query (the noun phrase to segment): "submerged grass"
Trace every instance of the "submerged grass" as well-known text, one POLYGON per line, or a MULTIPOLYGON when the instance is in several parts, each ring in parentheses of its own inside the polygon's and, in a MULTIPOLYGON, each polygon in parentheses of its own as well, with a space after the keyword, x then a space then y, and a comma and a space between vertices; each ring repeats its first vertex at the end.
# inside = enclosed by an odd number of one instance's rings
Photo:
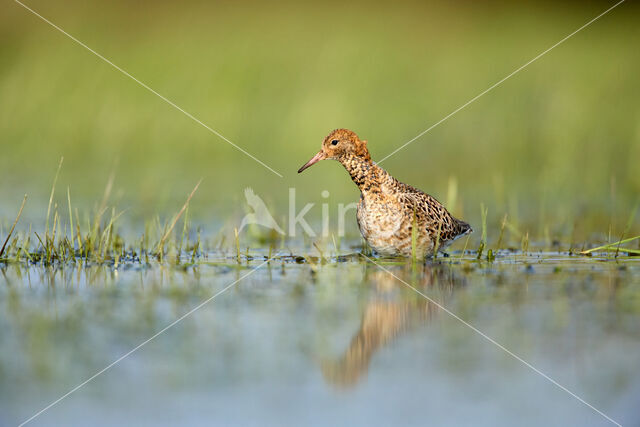
MULTIPOLYGON (((115 207, 108 208, 108 204, 115 175, 110 176, 102 199, 92 218, 87 217, 86 226, 82 227, 77 208, 75 210, 75 228, 74 224, 74 211, 71 200, 71 190, 67 188, 68 227, 62 224, 62 217, 58 210, 58 205, 55 201, 56 185, 63 161, 61 158, 54 177, 46 213, 44 236, 40 235, 37 231, 32 232, 38 242, 35 247, 31 247, 31 224, 27 233, 20 233, 11 240, 18 222, 21 216, 27 199, 25 195, 15 220, 0 249, 0 262, 16 262, 39 263, 46 266, 71 262, 119 265, 122 260, 149 263, 150 258, 162 262, 169 250, 173 252, 179 262, 182 251, 184 239, 188 232, 188 223, 186 217, 180 238, 171 241, 170 248, 167 247, 177 222, 188 209, 189 204, 199 186, 199 181, 180 210, 172 219, 168 226, 162 227, 162 232, 156 244, 149 246, 150 225, 146 224, 144 233, 140 239, 138 248, 126 245, 116 226, 117 221, 127 210, 117 211, 115 207), (105 220, 104 215, 110 209, 111 215, 105 220)), ((200 245, 199 233, 197 240, 190 249, 188 237, 185 249, 191 250, 191 260, 195 261, 200 245)))
MULTIPOLYGON (((24 263, 28 265, 61 266, 69 263, 85 265, 105 265, 117 268, 123 264, 138 263, 144 265, 167 262, 177 265, 207 265, 238 268, 245 268, 247 263, 256 258, 246 245, 246 251, 241 251, 241 236, 237 228, 233 229, 234 237, 229 261, 211 261, 207 259, 208 248, 202 248, 200 229, 192 230, 189 221, 189 204, 200 186, 199 182, 188 196, 180 210, 164 226, 158 217, 145 223, 144 233, 130 245, 119 232, 118 221, 127 211, 108 206, 109 183, 102 202, 92 216, 81 222, 78 209, 73 207, 70 189, 67 187, 67 199, 68 223, 64 221, 58 210, 58 205, 51 196, 48 212, 52 220, 43 235, 29 225, 28 230, 16 233, 16 228, 27 200, 25 196, 0 250, 0 263, 24 263), (181 217, 183 221, 181 233, 173 233, 181 217)), ((509 223, 506 213, 496 231, 498 236, 496 245, 485 252, 488 243, 487 207, 481 205, 482 223, 480 243, 473 258, 476 262, 492 262, 511 253, 526 255, 530 249, 529 231, 522 233, 509 223), (521 238, 518 252, 510 246, 504 232, 509 228, 513 236, 521 238), (500 252, 511 247, 508 252, 500 252)), ((353 259, 350 254, 341 254, 336 238, 332 236, 330 242, 311 242, 311 246, 318 250, 319 256, 286 254, 276 251, 275 243, 271 241, 263 249, 258 242, 256 249, 264 254, 256 257, 285 262, 308 263, 316 270, 318 265, 353 259), (326 243, 332 244, 336 255, 329 255, 326 251, 326 243)), ((591 256, 599 252, 609 254, 635 256, 640 255, 640 249, 623 246, 635 241, 640 241, 640 236, 635 236, 580 251, 580 255, 591 256)), ((418 260, 416 256, 417 233, 412 229, 412 256, 408 259, 384 259, 380 261, 391 265, 410 264, 415 267, 418 260)), ((471 236, 467 236, 456 262, 473 260, 466 256, 471 236)), ((224 246, 225 237, 221 236, 211 249, 223 254, 227 252, 224 246)), ((453 262, 453 258, 439 258, 435 256, 429 262, 453 262)), ((374 256, 364 243, 361 251, 369 256, 374 256)), ((440 244, 439 231, 434 245, 436 252, 440 244)), ((629 233, 631 219, 622 235, 629 233)), ((573 240, 567 254, 572 254, 573 240)))
POLYGON ((609 252, 615 252, 617 257, 618 252, 626 252, 627 254, 640 255, 640 249, 624 248, 620 245, 634 241, 640 239, 640 236, 634 236, 636 237, 629 238, 600 246, 586 250, 581 251, 580 254, 585 255, 590 255, 596 252, 602 251, 609 252))
POLYGON ((487 237, 487 220, 488 208, 485 207, 483 202, 480 207, 481 209, 482 231, 482 235, 479 246, 477 250, 477 259, 481 259, 484 249, 486 245, 487 237))
MULTIPOLYGON (((108 180, 101 200, 91 215, 85 215, 83 221, 78 211, 72 204, 71 189, 67 187, 66 201, 67 221, 61 215, 55 198, 56 186, 62 165, 61 159, 54 177, 47 208, 44 232, 33 231, 30 223, 27 231, 15 232, 27 200, 26 194, 0 249, 0 262, 38 264, 46 266, 63 265, 70 263, 88 265, 108 265, 116 268, 122 264, 137 263, 147 265, 167 262, 182 266, 202 264, 245 268, 251 260, 263 257, 268 260, 277 259, 283 262, 303 262, 312 264, 315 272, 317 265, 360 259, 341 252, 340 238, 331 233, 331 241, 310 242, 310 247, 318 251, 319 256, 288 254, 276 250, 277 241, 274 236, 251 237, 257 246, 254 251, 265 255, 253 255, 248 244, 245 251, 241 251, 241 236, 238 228, 233 228, 233 238, 228 240, 223 232, 216 239, 205 240, 214 244, 203 248, 200 228, 193 230, 190 224, 189 206, 202 181, 197 183, 178 212, 166 224, 156 215, 153 221, 145 221, 143 234, 131 244, 124 239, 118 226, 118 221, 127 211, 109 205, 115 176, 111 174, 108 180), (223 255, 223 260, 209 261, 206 256, 212 251, 223 255), (176 233, 176 226, 182 218, 182 232, 176 233), (331 255, 327 245, 332 243, 336 255, 331 255), (232 241, 232 248, 225 248, 224 241, 232 241)), ((496 232, 498 242, 484 253, 488 246, 489 227, 487 222, 488 208, 480 204, 482 224, 479 245, 472 258, 466 256, 471 236, 467 236, 456 262, 473 259, 477 262, 490 262, 514 252, 526 255, 530 249, 530 231, 521 232, 509 219, 509 215, 505 213, 496 232), (508 243, 515 238, 519 240, 519 251, 508 243)), ((640 236, 626 237, 632 228, 637 210, 637 205, 629 217, 619 240, 578 252, 589 257, 598 252, 609 254, 635 256, 640 255, 640 245, 638 249, 621 246, 640 239, 640 236)), ((412 253, 410 259, 390 259, 380 261, 395 264, 411 264, 415 268, 417 261, 417 232, 415 215, 412 230, 412 253)), ((363 242, 362 249, 355 249, 369 256, 373 256, 370 248, 363 242)), ((573 254, 575 226, 571 229, 571 240, 568 253, 573 254)), ((453 258, 438 258, 435 254, 430 262, 453 262, 453 258)), ((440 244, 440 229, 438 229, 434 248, 437 254, 440 244)), ((284 251, 289 243, 284 236, 280 242, 280 251, 284 251)))

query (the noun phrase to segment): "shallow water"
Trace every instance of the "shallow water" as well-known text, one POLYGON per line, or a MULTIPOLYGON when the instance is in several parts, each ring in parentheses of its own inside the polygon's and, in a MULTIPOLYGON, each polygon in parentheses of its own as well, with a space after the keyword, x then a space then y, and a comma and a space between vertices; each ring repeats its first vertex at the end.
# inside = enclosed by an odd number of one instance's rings
POLYGON ((18 425, 203 302, 210 301, 33 420, 32 425, 195 424, 341 424, 608 425, 610 421, 488 340, 487 336, 622 425, 637 425, 640 421, 640 262, 639 258, 577 257, 562 253, 499 253, 495 263, 481 262, 460 253, 423 265, 376 259, 381 268, 355 255, 326 260, 287 257, 264 264, 266 253, 253 252, 254 258, 239 266, 223 254, 211 253, 200 264, 181 266, 125 264, 117 268, 100 266, 52 268, 11 264, 0 266, 0 425, 18 425))

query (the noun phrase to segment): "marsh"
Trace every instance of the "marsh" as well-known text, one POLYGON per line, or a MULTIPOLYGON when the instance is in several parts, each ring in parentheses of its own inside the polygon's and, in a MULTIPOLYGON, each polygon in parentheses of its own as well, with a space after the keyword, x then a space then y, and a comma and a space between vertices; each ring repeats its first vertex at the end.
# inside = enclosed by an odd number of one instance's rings
POLYGON ((570 3, 466 4, 443 2, 277 4, 208 2, 20 2, 4 4, 0 19, 0 425, 71 425, 328 424, 579 425, 638 424, 640 332, 639 116, 640 32, 637 3, 570 3), (378 257, 361 239, 352 203, 360 196, 341 166, 332 163, 298 176, 295 171, 327 133, 344 125, 370 140, 369 153, 393 176, 427 192, 475 229, 432 259, 378 257), (311 204, 302 222, 295 220, 311 204))

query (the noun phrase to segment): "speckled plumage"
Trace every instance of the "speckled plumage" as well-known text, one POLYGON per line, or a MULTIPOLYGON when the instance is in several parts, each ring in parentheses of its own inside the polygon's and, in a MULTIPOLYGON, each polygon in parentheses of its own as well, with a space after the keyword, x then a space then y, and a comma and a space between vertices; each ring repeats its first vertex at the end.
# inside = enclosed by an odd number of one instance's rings
POLYGON ((410 185, 400 182, 371 160, 366 141, 360 140, 355 133, 347 129, 337 129, 330 133, 323 142, 321 151, 299 170, 300 172, 320 160, 331 159, 339 161, 345 168, 362 193, 357 208, 357 218, 359 229, 367 242, 378 254, 390 256, 412 256, 412 233, 413 223, 417 225, 416 244, 416 255, 421 258, 433 255, 438 240, 438 250, 442 250, 459 237, 471 233, 472 229, 468 224, 454 217, 433 197, 410 185))

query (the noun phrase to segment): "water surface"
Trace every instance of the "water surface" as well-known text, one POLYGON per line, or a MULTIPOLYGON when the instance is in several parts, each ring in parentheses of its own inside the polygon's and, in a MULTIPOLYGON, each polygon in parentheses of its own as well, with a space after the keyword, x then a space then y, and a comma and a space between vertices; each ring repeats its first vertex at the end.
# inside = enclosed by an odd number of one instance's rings
POLYGON ((17 425, 256 267, 263 265, 162 334, 36 418, 32 425, 167 425, 176 423, 270 425, 295 424, 342 424, 607 425, 611 422, 502 350, 438 306, 443 306, 624 426, 638 424, 640 396, 640 264, 637 258, 577 257, 561 253, 500 253, 494 263, 476 261, 471 253, 419 264, 376 259, 383 269, 355 255, 328 259, 286 257, 264 264, 265 253, 255 252, 240 265, 223 254, 211 252, 197 264, 176 266, 132 263, 119 266, 43 266, 0 265, 0 349, 0 425, 17 425))

